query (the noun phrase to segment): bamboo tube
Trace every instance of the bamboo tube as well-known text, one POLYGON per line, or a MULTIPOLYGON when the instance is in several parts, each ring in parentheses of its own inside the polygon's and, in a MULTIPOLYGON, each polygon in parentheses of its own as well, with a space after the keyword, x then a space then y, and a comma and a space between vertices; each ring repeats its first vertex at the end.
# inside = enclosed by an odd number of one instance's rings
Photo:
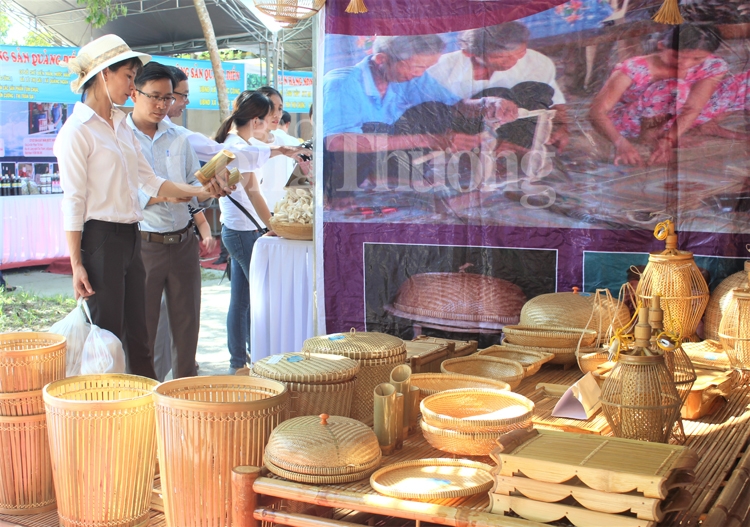
POLYGON ((402 427, 406 428, 406 431, 402 432, 404 436, 408 435, 408 430, 411 420, 410 414, 411 410, 411 403, 409 399, 411 373, 412 373, 410 366, 403 364, 392 369, 390 376, 390 382, 396 389, 396 391, 404 396, 404 403, 403 418, 401 424, 402 427))
POLYGON ((257 495, 252 491, 252 486, 256 479, 260 476, 261 470, 259 467, 247 466, 237 466, 232 471, 231 479, 232 487, 232 527, 257 527, 258 525, 253 515, 253 512, 257 505, 257 495))
POLYGON ((408 395, 409 411, 409 431, 412 432, 418 428, 418 421, 420 405, 420 388, 417 386, 411 386, 408 395))
POLYGON ((396 416, 395 421, 397 434, 396 445, 396 450, 400 450, 403 446, 403 443, 406 436, 403 425, 405 401, 404 395, 400 393, 395 393, 396 398, 395 401, 395 414, 396 416))
POLYGON ((196 173, 196 178, 204 185, 208 184, 215 176, 216 172, 226 167, 227 164, 234 160, 236 156, 231 152, 227 150, 222 150, 218 153, 196 173))
MULTIPOLYGON (((308 515, 284 512, 259 508, 254 511, 254 519, 273 524, 279 524, 291 527, 362 527, 361 525, 337 520, 331 520, 308 515)), ((232 527, 236 527, 233 523, 232 527)))
POLYGON ((378 495, 344 491, 329 487, 313 486, 261 477, 253 484, 253 490, 259 494, 309 503, 326 507, 360 511, 380 515, 387 514, 408 520, 435 523, 455 527, 529 527, 530 523, 525 520, 477 511, 443 506, 437 504, 404 500, 378 495))
POLYGON ((374 393, 374 430, 381 448, 383 455, 387 456, 392 454, 395 448, 397 439, 397 431, 396 400, 397 396, 395 388, 390 383, 382 383, 375 388, 374 393))

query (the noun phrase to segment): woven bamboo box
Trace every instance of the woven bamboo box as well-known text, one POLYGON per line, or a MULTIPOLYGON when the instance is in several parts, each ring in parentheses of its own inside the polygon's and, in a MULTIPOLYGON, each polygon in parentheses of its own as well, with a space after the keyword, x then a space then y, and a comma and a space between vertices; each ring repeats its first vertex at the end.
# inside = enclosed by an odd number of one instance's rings
POLYGON ((413 373, 425 373, 440 372, 440 364, 445 360, 450 357, 450 352, 453 347, 453 343, 438 343, 419 341, 405 341, 405 345, 407 354, 407 362, 410 366, 413 373))

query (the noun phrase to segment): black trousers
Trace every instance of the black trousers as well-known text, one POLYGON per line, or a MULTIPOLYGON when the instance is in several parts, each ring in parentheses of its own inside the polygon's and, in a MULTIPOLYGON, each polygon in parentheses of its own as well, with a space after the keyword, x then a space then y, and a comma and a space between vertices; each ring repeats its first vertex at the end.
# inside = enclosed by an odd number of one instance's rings
POLYGON ((123 224, 92 220, 85 222, 81 244, 82 261, 95 294, 87 300, 94 324, 110 331, 122 341, 126 356, 129 373, 156 379, 153 361, 153 350, 149 347, 145 308, 145 283, 146 275, 141 256, 141 238, 138 224, 123 224))

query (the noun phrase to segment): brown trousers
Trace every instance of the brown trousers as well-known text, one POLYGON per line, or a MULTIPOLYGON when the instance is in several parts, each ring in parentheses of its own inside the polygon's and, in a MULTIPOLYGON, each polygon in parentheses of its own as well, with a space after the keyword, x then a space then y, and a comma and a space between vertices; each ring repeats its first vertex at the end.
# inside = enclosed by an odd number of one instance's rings
POLYGON ((172 370, 174 379, 196 375, 195 360, 200 326, 201 282, 199 259, 199 242, 192 232, 188 230, 188 236, 183 242, 175 244, 165 244, 154 242, 142 241, 141 252, 146 274, 146 286, 145 299, 149 349, 153 350, 159 323, 160 309, 163 292, 166 299, 168 317, 173 339, 172 370))

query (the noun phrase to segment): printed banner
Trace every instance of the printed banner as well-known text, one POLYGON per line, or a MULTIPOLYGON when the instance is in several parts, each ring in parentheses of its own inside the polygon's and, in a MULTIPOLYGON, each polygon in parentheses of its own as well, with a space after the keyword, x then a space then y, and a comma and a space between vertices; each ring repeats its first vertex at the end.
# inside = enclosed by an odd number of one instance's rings
POLYGON ((750 202, 748 112, 750 108, 747 14, 733 5, 691 3, 682 9, 688 23, 671 28, 650 21, 661 0, 634 3, 587 0, 520 2, 516 0, 409 3, 398 0, 368 0, 368 13, 352 16, 343 12, 349 0, 329 0, 317 58, 322 67, 322 181, 317 191, 324 210, 318 265, 324 269, 324 296, 319 292, 319 331, 333 332, 351 329, 388 330, 409 339, 422 332, 497 339, 501 324, 519 320, 519 302, 503 301, 504 297, 526 300, 546 292, 610 288, 614 293, 645 265, 649 252, 665 249, 653 236, 656 224, 670 218, 676 223, 681 249, 692 251, 712 288, 743 265, 750 236, 750 202))

